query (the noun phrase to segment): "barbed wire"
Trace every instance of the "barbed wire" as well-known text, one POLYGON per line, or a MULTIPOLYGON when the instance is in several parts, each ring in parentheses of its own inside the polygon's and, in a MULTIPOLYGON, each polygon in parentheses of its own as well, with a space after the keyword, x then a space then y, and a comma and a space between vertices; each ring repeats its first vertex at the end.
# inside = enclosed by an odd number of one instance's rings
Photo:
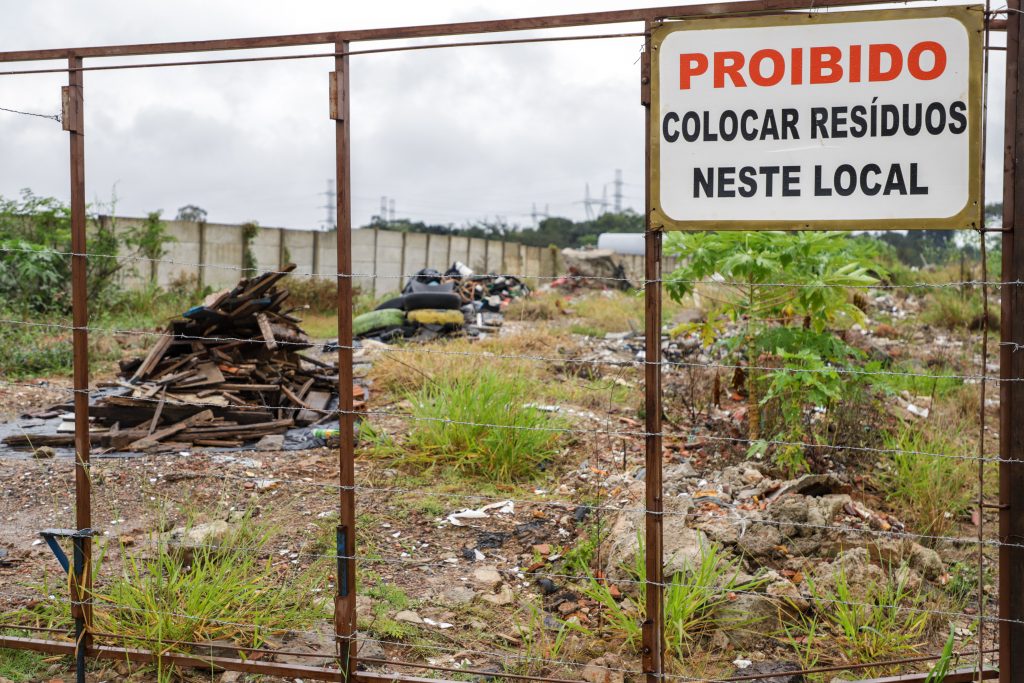
MULTIPOLYGON (((516 505, 553 508, 567 512, 575 508, 584 507, 587 511, 642 515, 653 512, 645 507, 632 507, 627 504, 615 505, 558 499, 531 499, 453 492, 439 492, 424 488, 378 487, 367 485, 344 486, 331 482, 318 482, 276 477, 272 475, 237 475, 191 470, 183 473, 189 478, 213 479, 266 485, 269 492, 279 485, 313 489, 327 489, 331 491, 352 491, 365 495, 388 494, 428 494, 434 497, 475 501, 508 502, 516 505)), ((735 513, 726 515, 710 514, 703 517, 691 510, 683 511, 663 510, 657 513, 661 516, 691 518, 699 523, 723 522, 744 528, 740 535, 748 529, 762 525, 777 527, 864 534, 889 539, 902 539, 959 545, 980 545, 996 548, 1005 547, 1024 548, 1024 543, 1015 543, 993 539, 980 540, 974 537, 918 533, 893 528, 888 530, 836 524, 824 524, 743 516, 735 513)), ((774 499, 770 493, 758 499, 769 503, 783 499, 785 493, 774 499)), ((158 473, 152 486, 159 485, 162 474, 158 473)), ((180 459, 193 456, 170 455, 167 457, 180 459)), ((443 518, 464 510, 453 510, 447 515, 438 515, 443 518)), ((132 458, 132 464, 138 465, 141 458, 132 458)), ((715 504, 729 510, 730 505, 715 504)), ((151 469, 143 466, 136 469, 145 471, 151 469)), ((847 517, 860 515, 843 512, 847 517)), ((179 473, 171 473, 172 478, 179 473)), ((701 529, 699 524, 693 528, 701 529)), ((715 496, 697 496, 710 498, 715 496)))
MULTIPOLYGON (((873 453, 881 455, 906 454, 971 461, 979 461, 978 456, 862 446, 772 439, 754 439, 738 437, 727 437, 703 433, 683 432, 650 432, 638 430, 624 430, 593 428, 583 429, 568 427, 547 427, 455 420, 449 418, 420 416, 414 414, 363 408, 351 411, 340 409, 314 411, 325 415, 352 415, 356 417, 371 415, 404 419, 420 422, 430 422, 464 426, 579 435, 626 436, 642 438, 657 436, 670 438, 679 437, 692 437, 702 440, 735 444, 777 446, 790 446, 811 449, 873 453)), ((236 411, 268 409, 295 412, 308 409, 296 406, 281 406, 259 405, 246 406, 198 401, 188 401, 175 404, 197 407, 213 407, 236 411)), ((996 456, 981 459, 985 462, 1000 462, 1005 463, 1024 462, 1022 459, 1003 459, 996 456)), ((161 399, 153 397, 124 397, 137 402, 159 403, 161 399)), ((70 389, 63 389, 68 393, 86 393, 70 389)))
MULTIPOLYGON (((703 592, 708 595, 722 595, 766 597, 765 593, 736 587, 722 588, 670 580, 660 582, 620 578, 615 580, 600 580, 591 575, 577 575, 521 570, 507 570, 513 574, 524 577, 555 578, 578 581, 603 581, 607 584, 667 589, 683 587, 691 591, 703 592)), ((812 595, 800 597, 816 604, 871 608, 933 615, 977 621, 980 614, 869 601, 844 600, 834 596, 812 595)), ((450 563, 423 562, 410 559, 397 559, 369 556, 335 555, 322 555, 323 559, 348 560, 363 564, 380 564, 420 568, 452 568, 450 563)), ((124 605, 96 603, 95 598, 80 601, 52 596, 54 600, 76 606, 99 604, 112 610, 125 609, 124 605)), ((1024 625, 1024 620, 987 615, 982 618, 988 622, 1024 625)), ((779 598, 780 604, 786 602, 786 598, 779 598)), ((103 595, 94 590, 99 598, 103 595)))
MULTIPOLYGON (((821 368, 804 368, 784 366, 756 365, 662 360, 653 362, 639 359, 620 360, 541 356, 526 354, 502 354, 491 352, 455 351, 393 345, 368 347, 356 344, 348 345, 330 343, 330 349, 363 350, 382 353, 402 353, 465 357, 477 357, 502 360, 525 360, 566 364, 636 367, 652 366, 734 370, 754 370, 768 372, 823 375, 832 373, 865 376, 877 376, 900 377, 933 380, 959 380, 967 382, 977 382, 983 380, 995 382, 1024 382, 1024 378, 1004 378, 992 375, 941 374, 887 370, 869 370, 846 366, 827 365, 821 368)), ((111 336, 141 336, 172 339, 183 341, 206 341, 218 343, 238 342, 265 346, 266 340, 262 337, 235 337, 223 335, 192 335, 178 332, 68 325, 54 322, 40 322, 0 318, 0 324, 17 325, 74 331, 83 331, 111 336)), ((305 349, 328 346, 313 341, 303 342, 275 340, 278 346, 290 346, 305 349)))
POLYGON ((60 114, 53 115, 19 110, 4 107, 0 107, 0 111, 16 114, 41 118, 55 121, 61 123, 62 119, 60 114))
MULTIPOLYGON (((994 281, 971 279, 967 280, 940 282, 884 283, 857 285, 820 282, 754 282, 755 287, 773 288, 883 290, 1018 286, 1024 285, 1022 280, 994 281)), ((571 280, 628 283, 637 283, 636 289, 642 289, 645 284, 665 284, 731 286, 747 288, 752 284, 748 282, 733 282, 723 279, 691 279, 664 277, 655 279, 633 278, 621 276, 592 276, 569 272, 553 275, 500 273, 475 273, 467 278, 513 278, 521 280, 571 280)), ((105 254, 90 252, 63 251, 58 249, 0 246, 0 252, 25 253, 47 253, 59 256, 111 259, 183 266, 202 269, 216 269, 250 273, 255 269, 238 265, 208 262, 194 262, 134 255, 105 254)), ((410 279, 423 275, 420 271, 395 274, 371 273, 302 273, 292 270, 259 269, 259 274, 267 274, 328 279, 356 278, 367 279, 410 279)))

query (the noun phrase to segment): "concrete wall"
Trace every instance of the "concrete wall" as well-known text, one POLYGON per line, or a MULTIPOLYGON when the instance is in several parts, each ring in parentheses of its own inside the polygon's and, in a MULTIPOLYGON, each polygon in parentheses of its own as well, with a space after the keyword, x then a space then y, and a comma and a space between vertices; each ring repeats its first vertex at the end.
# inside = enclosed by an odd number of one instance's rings
MULTIPOLYGON (((352 232, 352 269, 355 284, 362 290, 378 295, 401 290, 405 277, 427 266, 444 271, 455 261, 461 261, 479 273, 503 273, 537 279, 542 283, 565 273, 557 250, 523 245, 518 243, 448 235, 433 235, 358 228, 352 232)), ((186 278, 195 278, 216 289, 234 285, 242 275, 244 246, 241 225, 166 220, 166 230, 173 240, 165 246, 167 253, 160 262, 133 261, 124 277, 124 286, 141 286, 153 280, 162 287, 186 278)), ((315 274, 330 278, 336 274, 336 233, 330 232, 261 227, 251 245, 259 270, 275 269, 290 261, 296 263, 299 274, 315 274)), ((622 259, 634 284, 640 284, 643 276, 643 256, 623 255, 622 259)), ((141 224, 143 219, 118 217, 116 221, 117 232, 123 233, 141 224)))

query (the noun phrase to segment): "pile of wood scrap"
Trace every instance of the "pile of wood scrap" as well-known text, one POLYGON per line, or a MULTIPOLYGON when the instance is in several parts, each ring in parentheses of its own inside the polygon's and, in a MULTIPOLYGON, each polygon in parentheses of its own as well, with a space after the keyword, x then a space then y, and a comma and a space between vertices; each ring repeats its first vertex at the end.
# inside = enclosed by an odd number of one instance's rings
MULTIPOLYGON (((293 313, 285 307, 289 292, 277 284, 296 267, 291 263, 280 270, 240 281, 236 287, 210 295, 202 304, 187 311, 158 335, 145 358, 121 362, 121 380, 113 384, 123 392, 98 399, 90 408, 92 444, 112 450, 178 450, 193 446, 234 447, 297 427, 336 419, 338 376, 337 366, 301 353, 313 345, 293 313)), ((55 435, 31 435, 31 443, 13 443, 28 437, 12 436, 5 443, 32 447, 73 445, 73 433, 62 429, 55 435)), ((362 407, 362 388, 353 387, 356 408, 362 407)), ((71 410, 71 403, 53 410, 71 410)))

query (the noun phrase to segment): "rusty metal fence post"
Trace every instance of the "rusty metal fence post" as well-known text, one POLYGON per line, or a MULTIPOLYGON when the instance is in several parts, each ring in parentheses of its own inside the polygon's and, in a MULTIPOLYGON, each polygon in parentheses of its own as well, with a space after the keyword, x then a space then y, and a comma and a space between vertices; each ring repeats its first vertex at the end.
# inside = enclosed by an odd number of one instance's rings
POLYGON ((89 426, 89 377, 87 256, 84 147, 84 107, 82 59, 73 55, 68 58, 68 85, 62 94, 63 126, 69 133, 71 236, 72 240, 71 273, 73 335, 73 373, 75 428, 75 530, 71 536, 74 544, 73 561, 69 569, 71 610, 75 623, 76 679, 81 683, 85 682, 85 657, 92 643, 89 628, 92 622, 91 597, 92 584, 90 443, 89 426))
POLYGON ((347 40, 335 43, 335 70, 331 75, 331 118, 335 121, 337 206, 337 262, 339 374, 340 481, 339 522, 337 529, 337 590, 334 616, 340 668, 347 680, 354 670, 356 650, 355 634, 357 622, 355 604, 356 597, 354 439, 352 355, 353 338, 352 323, 352 236, 350 187, 349 64, 347 40))
POLYGON ((1024 488, 1024 428, 1024 383, 1018 380, 1024 376, 1024 321, 1024 247, 1017 225, 1024 225, 1024 173, 1016 172, 1024 163, 1024 107, 1019 64, 1024 55, 1024 45, 1020 40, 1020 0, 1009 0, 1007 13, 1005 144, 1003 214, 1001 294, 1000 399, 999 534, 1000 540, 998 570, 999 588, 999 666, 1001 683, 1023 683, 1024 676, 1024 569, 1024 515, 1017 503, 1024 488))
POLYGON ((661 274, 662 231, 651 224, 651 209, 650 176, 651 164, 649 139, 651 130, 650 91, 650 39, 652 22, 645 22, 645 41, 647 46, 642 55, 641 98, 645 111, 645 391, 645 529, 646 613, 642 629, 643 643, 643 670, 649 683, 659 682, 664 673, 664 645, 663 628, 664 620, 662 477, 661 322, 662 297, 661 274))

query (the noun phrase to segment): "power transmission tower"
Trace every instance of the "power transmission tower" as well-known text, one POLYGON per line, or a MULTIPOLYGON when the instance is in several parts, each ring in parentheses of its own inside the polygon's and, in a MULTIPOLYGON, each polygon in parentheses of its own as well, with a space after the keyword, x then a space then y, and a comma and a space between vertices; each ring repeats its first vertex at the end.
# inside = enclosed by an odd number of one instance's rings
POLYGON ((604 185, 602 189, 602 197, 600 203, 601 210, 599 216, 607 213, 608 208, 607 189, 607 185, 604 185))
POLYGON ((532 208, 531 215, 533 223, 533 227, 537 228, 539 225, 538 217, 550 218, 549 210, 548 209, 548 205, 545 205, 544 211, 538 211, 536 203, 533 203, 532 208))
POLYGON ((622 169, 615 169, 614 194, 614 211, 617 213, 621 213, 622 209, 622 194, 623 184, 622 169))
POLYGON ((388 216, 387 207, 388 209, 387 200, 388 199, 386 196, 382 196, 380 202, 379 221, 383 223, 387 223, 387 214, 388 216))
POLYGON ((395 222, 395 198, 389 198, 388 211, 389 218, 389 222, 395 222))
POLYGON ((325 194, 327 199, 324 207, 326 214, 324 229, 329 231, 336 228, 336 221, 335 217, 336 205, 336 201, 335 180, 330 178, 326 180, 327 186, 325 194))

